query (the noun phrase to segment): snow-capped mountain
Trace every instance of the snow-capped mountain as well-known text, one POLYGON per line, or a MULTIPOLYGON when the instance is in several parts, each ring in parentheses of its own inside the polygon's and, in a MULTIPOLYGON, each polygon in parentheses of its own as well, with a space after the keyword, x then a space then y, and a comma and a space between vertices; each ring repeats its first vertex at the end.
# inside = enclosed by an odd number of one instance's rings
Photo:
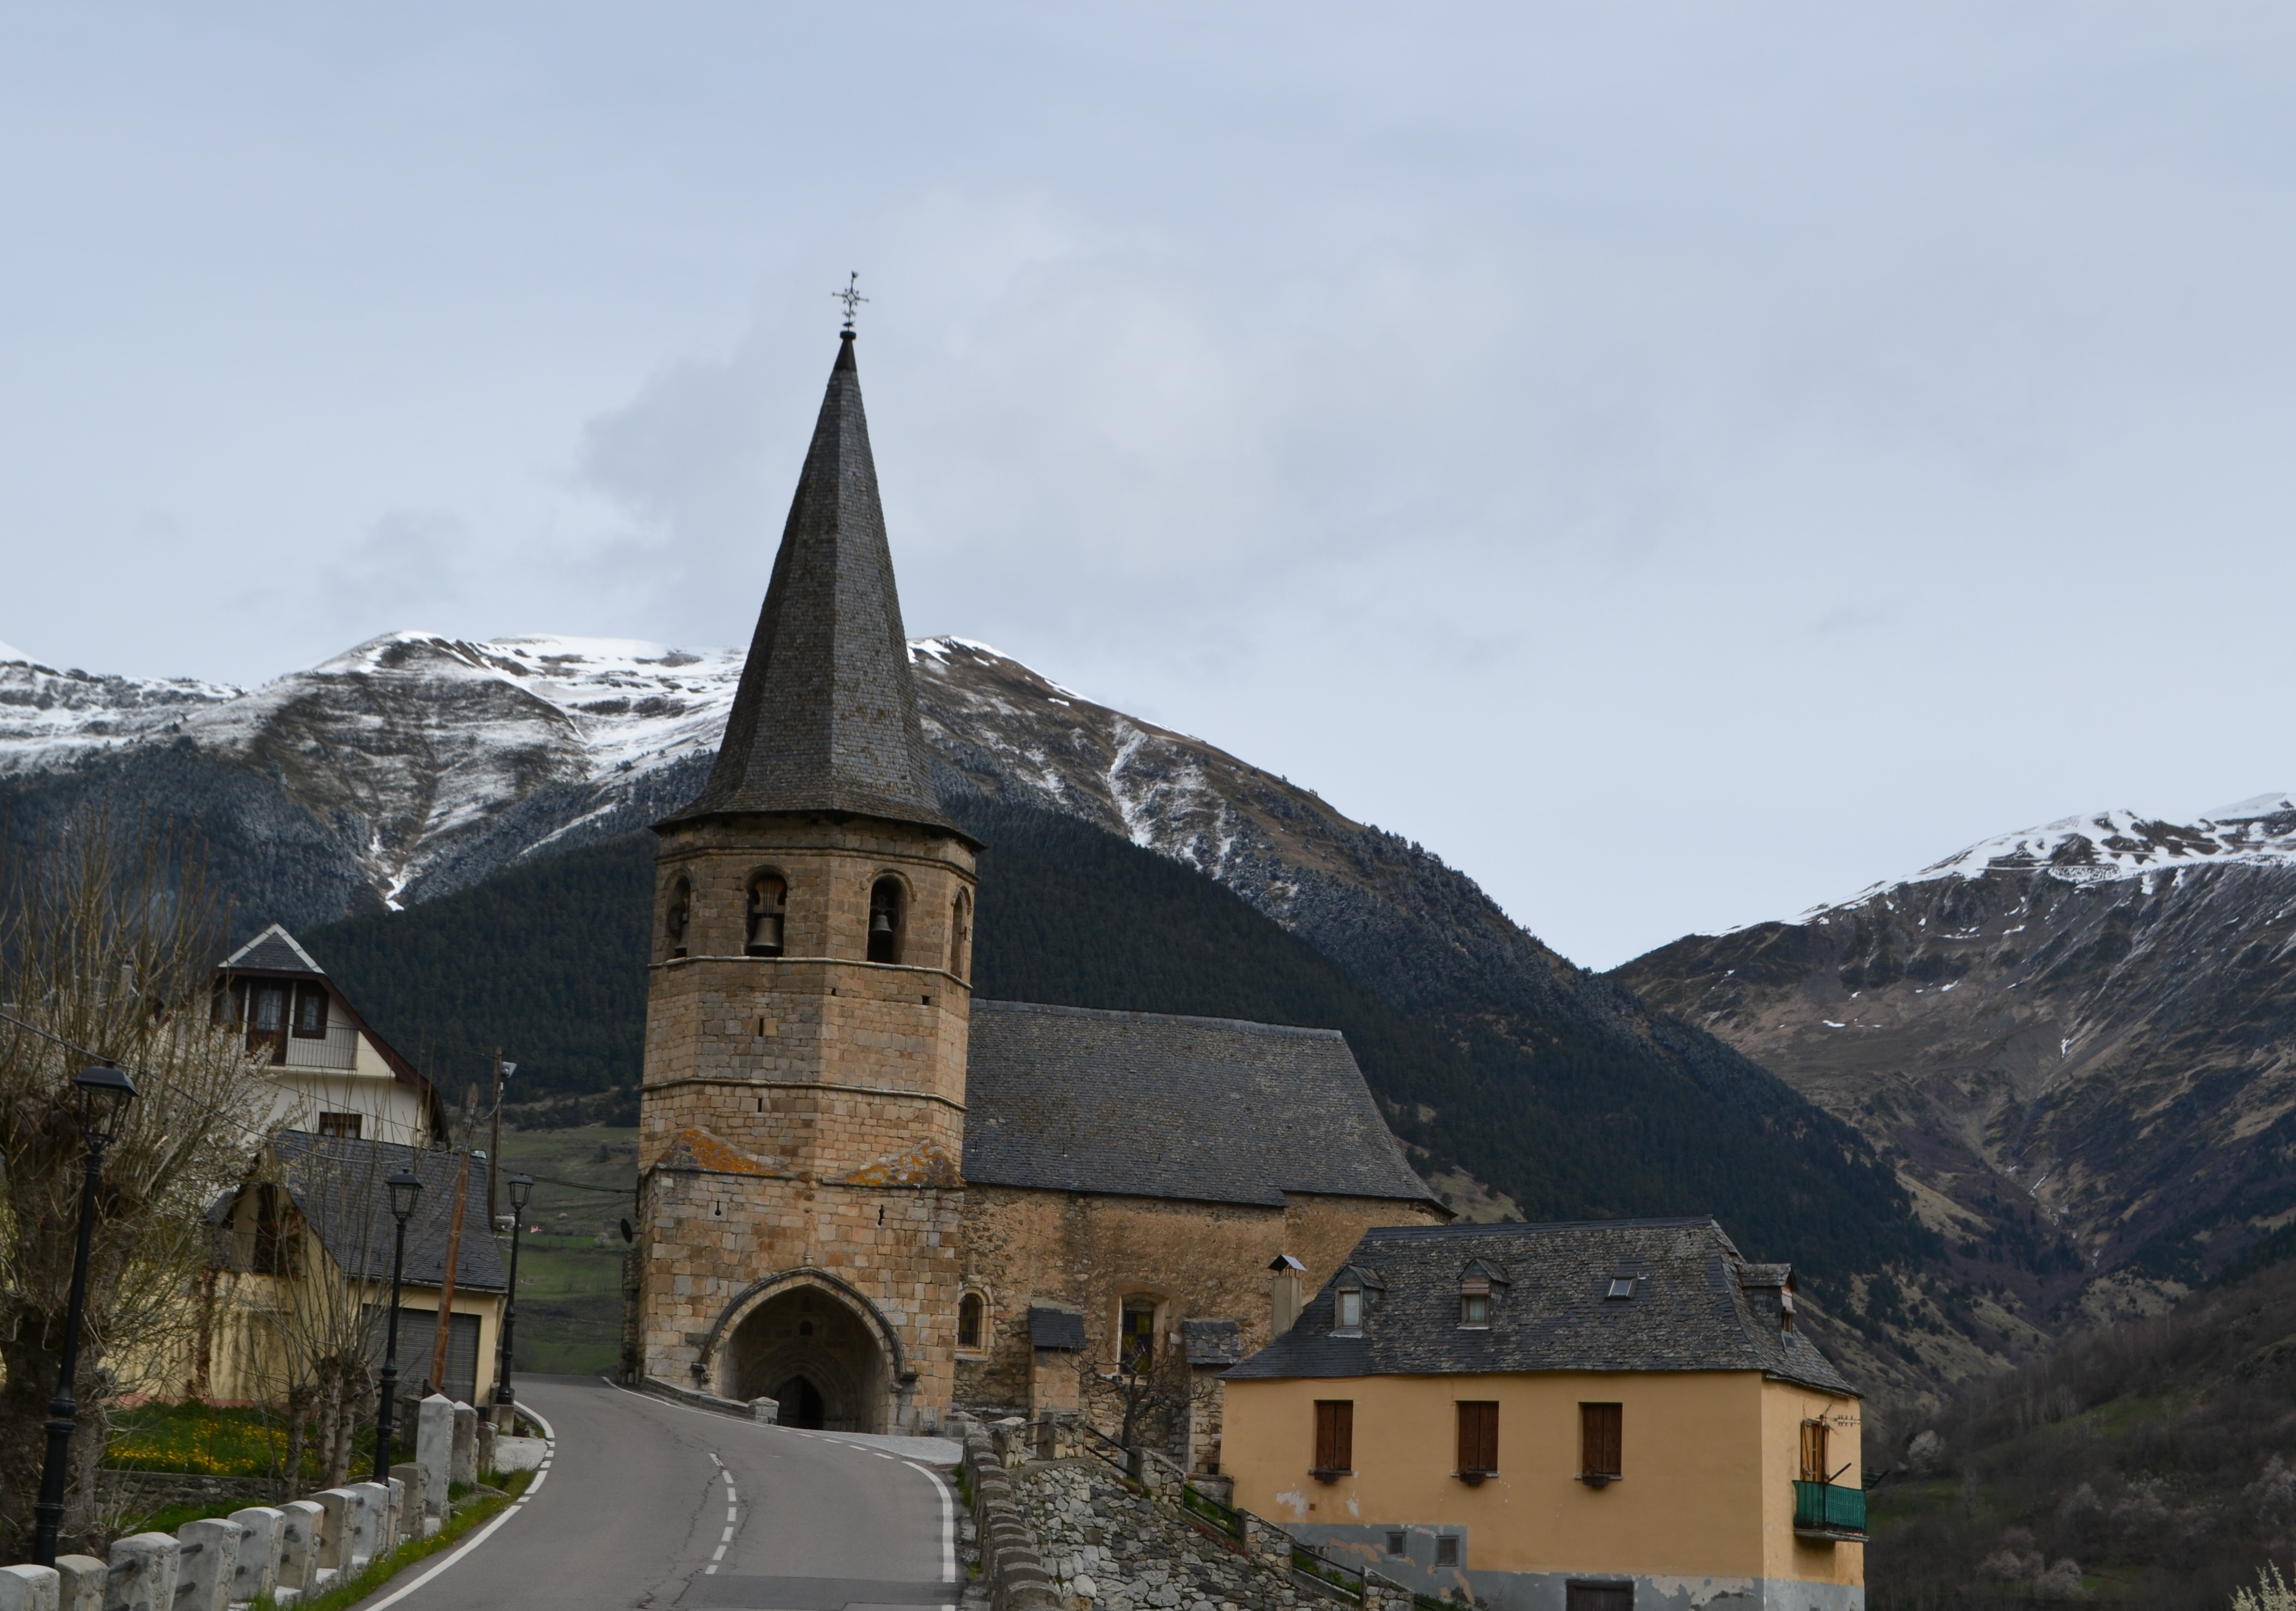
POLYGON ((2005 1275, 2062 1294, 2095 1272, 2125 1271, 2125 1278, 2092 1286, 2084 1300, 2094 1314, 2156 1301, 2161 1291, 2220 1268, 2289 1218, 2296 1196, 2296 796, 2275 791, 2181 823, 2125 810, 2086 814, 1987 839, 1922 871, 1792 920, 1675 941, 1614 974, 1649 1000, 1734 1043, 1881 1144, 1903 1149, 1900 1168, 1980 1287, 2005 1275))

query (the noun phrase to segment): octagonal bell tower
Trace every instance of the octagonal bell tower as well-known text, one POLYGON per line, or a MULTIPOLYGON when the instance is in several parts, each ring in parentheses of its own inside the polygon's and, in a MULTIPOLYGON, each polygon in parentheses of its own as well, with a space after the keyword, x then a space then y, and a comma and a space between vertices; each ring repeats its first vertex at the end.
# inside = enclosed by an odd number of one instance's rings
POLYGON ((855 364, 853 331, 844 331, 716 765, 699 796, 654 830, 660 837, 641 1117, 641 1238, 633 1365, 644 1375, 730 1398, 776 1397, 785 1422, 864 1431, 914 1430, 945 1416, 952 1394, 975 842, 942 815, 922 736, 855 364))

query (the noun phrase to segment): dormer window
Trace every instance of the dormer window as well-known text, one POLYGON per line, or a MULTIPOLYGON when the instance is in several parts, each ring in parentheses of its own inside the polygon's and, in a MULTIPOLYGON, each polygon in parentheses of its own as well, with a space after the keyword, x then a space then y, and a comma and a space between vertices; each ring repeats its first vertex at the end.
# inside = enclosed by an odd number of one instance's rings
POLYGON ((1628 1300, 1633 1298, 1636 1283, 1635 1278, 1628 1276, 1615 1276, 1609 1280, 1605 1300, 1628 1300))
POLYGON ((745 953, 753 957, 777 957, 783 954, 787 895, 787 882, 775 873, 761 872, 753 875, 749 885, 746 908, 745 953))
POLYGON ((866 956, 869 961, 878 963, 898 963, 901 960, 906 891, 898 879, 886 877, 877 879, 871 891, 866 956))
POLYGON ((1489 1325, 1492 1304, 1491 1285, 1488 1279, 1470 1279, 1463 1283, 1461 1290, 1459 1323, 1462 1327, 1486 1328, 1489 1325))
POLYGON ((1359 1333, 1362 1328, 1364 1306, 1364 1291, 1359 1286, 1343 1286, 1337 1289, 1335 1307, 1335 1330, 1343 1333, 1359 1333))
POLYGON ((693 891, 690 880, 681 874, 674 882, 666 905, 664 918, 664 936, 666 950, 670 958, 682 958, 687 954, 686 939, 692 912, 693 891))

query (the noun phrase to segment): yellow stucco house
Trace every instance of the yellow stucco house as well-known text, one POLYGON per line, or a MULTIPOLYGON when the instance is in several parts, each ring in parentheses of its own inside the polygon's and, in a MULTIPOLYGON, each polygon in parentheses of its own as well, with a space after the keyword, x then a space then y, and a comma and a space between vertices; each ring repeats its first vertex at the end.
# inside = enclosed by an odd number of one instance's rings
POLYGON ((1796 1325, 1791 1267, 1747 1262, 1711 1218, 1560 1224, 1456 1225, 1372 1230, 1283 1337, 1227 1372, 1224 1459, 1240 1507, 1283 1524, 1297 1538, 1432 1593, 1508 1611, 1862 1611, 1864 1517, 1856 1391, 1796 1325))

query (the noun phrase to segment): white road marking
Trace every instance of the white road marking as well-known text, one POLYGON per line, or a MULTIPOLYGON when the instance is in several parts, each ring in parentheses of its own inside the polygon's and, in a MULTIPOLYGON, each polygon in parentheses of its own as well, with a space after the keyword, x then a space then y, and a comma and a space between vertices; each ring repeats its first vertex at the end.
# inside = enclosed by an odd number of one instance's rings
POLYGON ((722 1561, 726 1551, 726 1544, 721 1543, 713 1553, 712 1561, 722 1561))
POLYGON ((932 1484, 939 1498, 941 1515, 941 1540, 943 1557, 942 1582, 953 1583, 958 1581, 955 1545, 955 1525, 954 1503, 948 1485, 937 1470, 914 1461, 906 1460, 902 1462, 927 1477, 932 1484))
POLYGON ((554 1429, 539 1415, 529 1409, 521 1411, 539 1425, 547 1441, 545 1460, 537 1469, 535 1479, 519 1498, 435 1566, 390 1595, 371 1604, 367 1611, 384 1611, 430 1582, 470 1554, 520 1511, 545 1482, 555 1440, 554 1429))
POLYGON ((717 1452, 711 1452, 709 1456, 714 1464, 722 1468, 723 1463, 717 1452))
POLYGON ((737 1519, 735 1508, 729 1506, 726 1517, 729 1524, 737 1519))
POLYGON ((721 1536, 721 1542, 729 1544, 733 1536, 734 1530, 733 1526, 729 1525, 724 1531, 721 1536))

